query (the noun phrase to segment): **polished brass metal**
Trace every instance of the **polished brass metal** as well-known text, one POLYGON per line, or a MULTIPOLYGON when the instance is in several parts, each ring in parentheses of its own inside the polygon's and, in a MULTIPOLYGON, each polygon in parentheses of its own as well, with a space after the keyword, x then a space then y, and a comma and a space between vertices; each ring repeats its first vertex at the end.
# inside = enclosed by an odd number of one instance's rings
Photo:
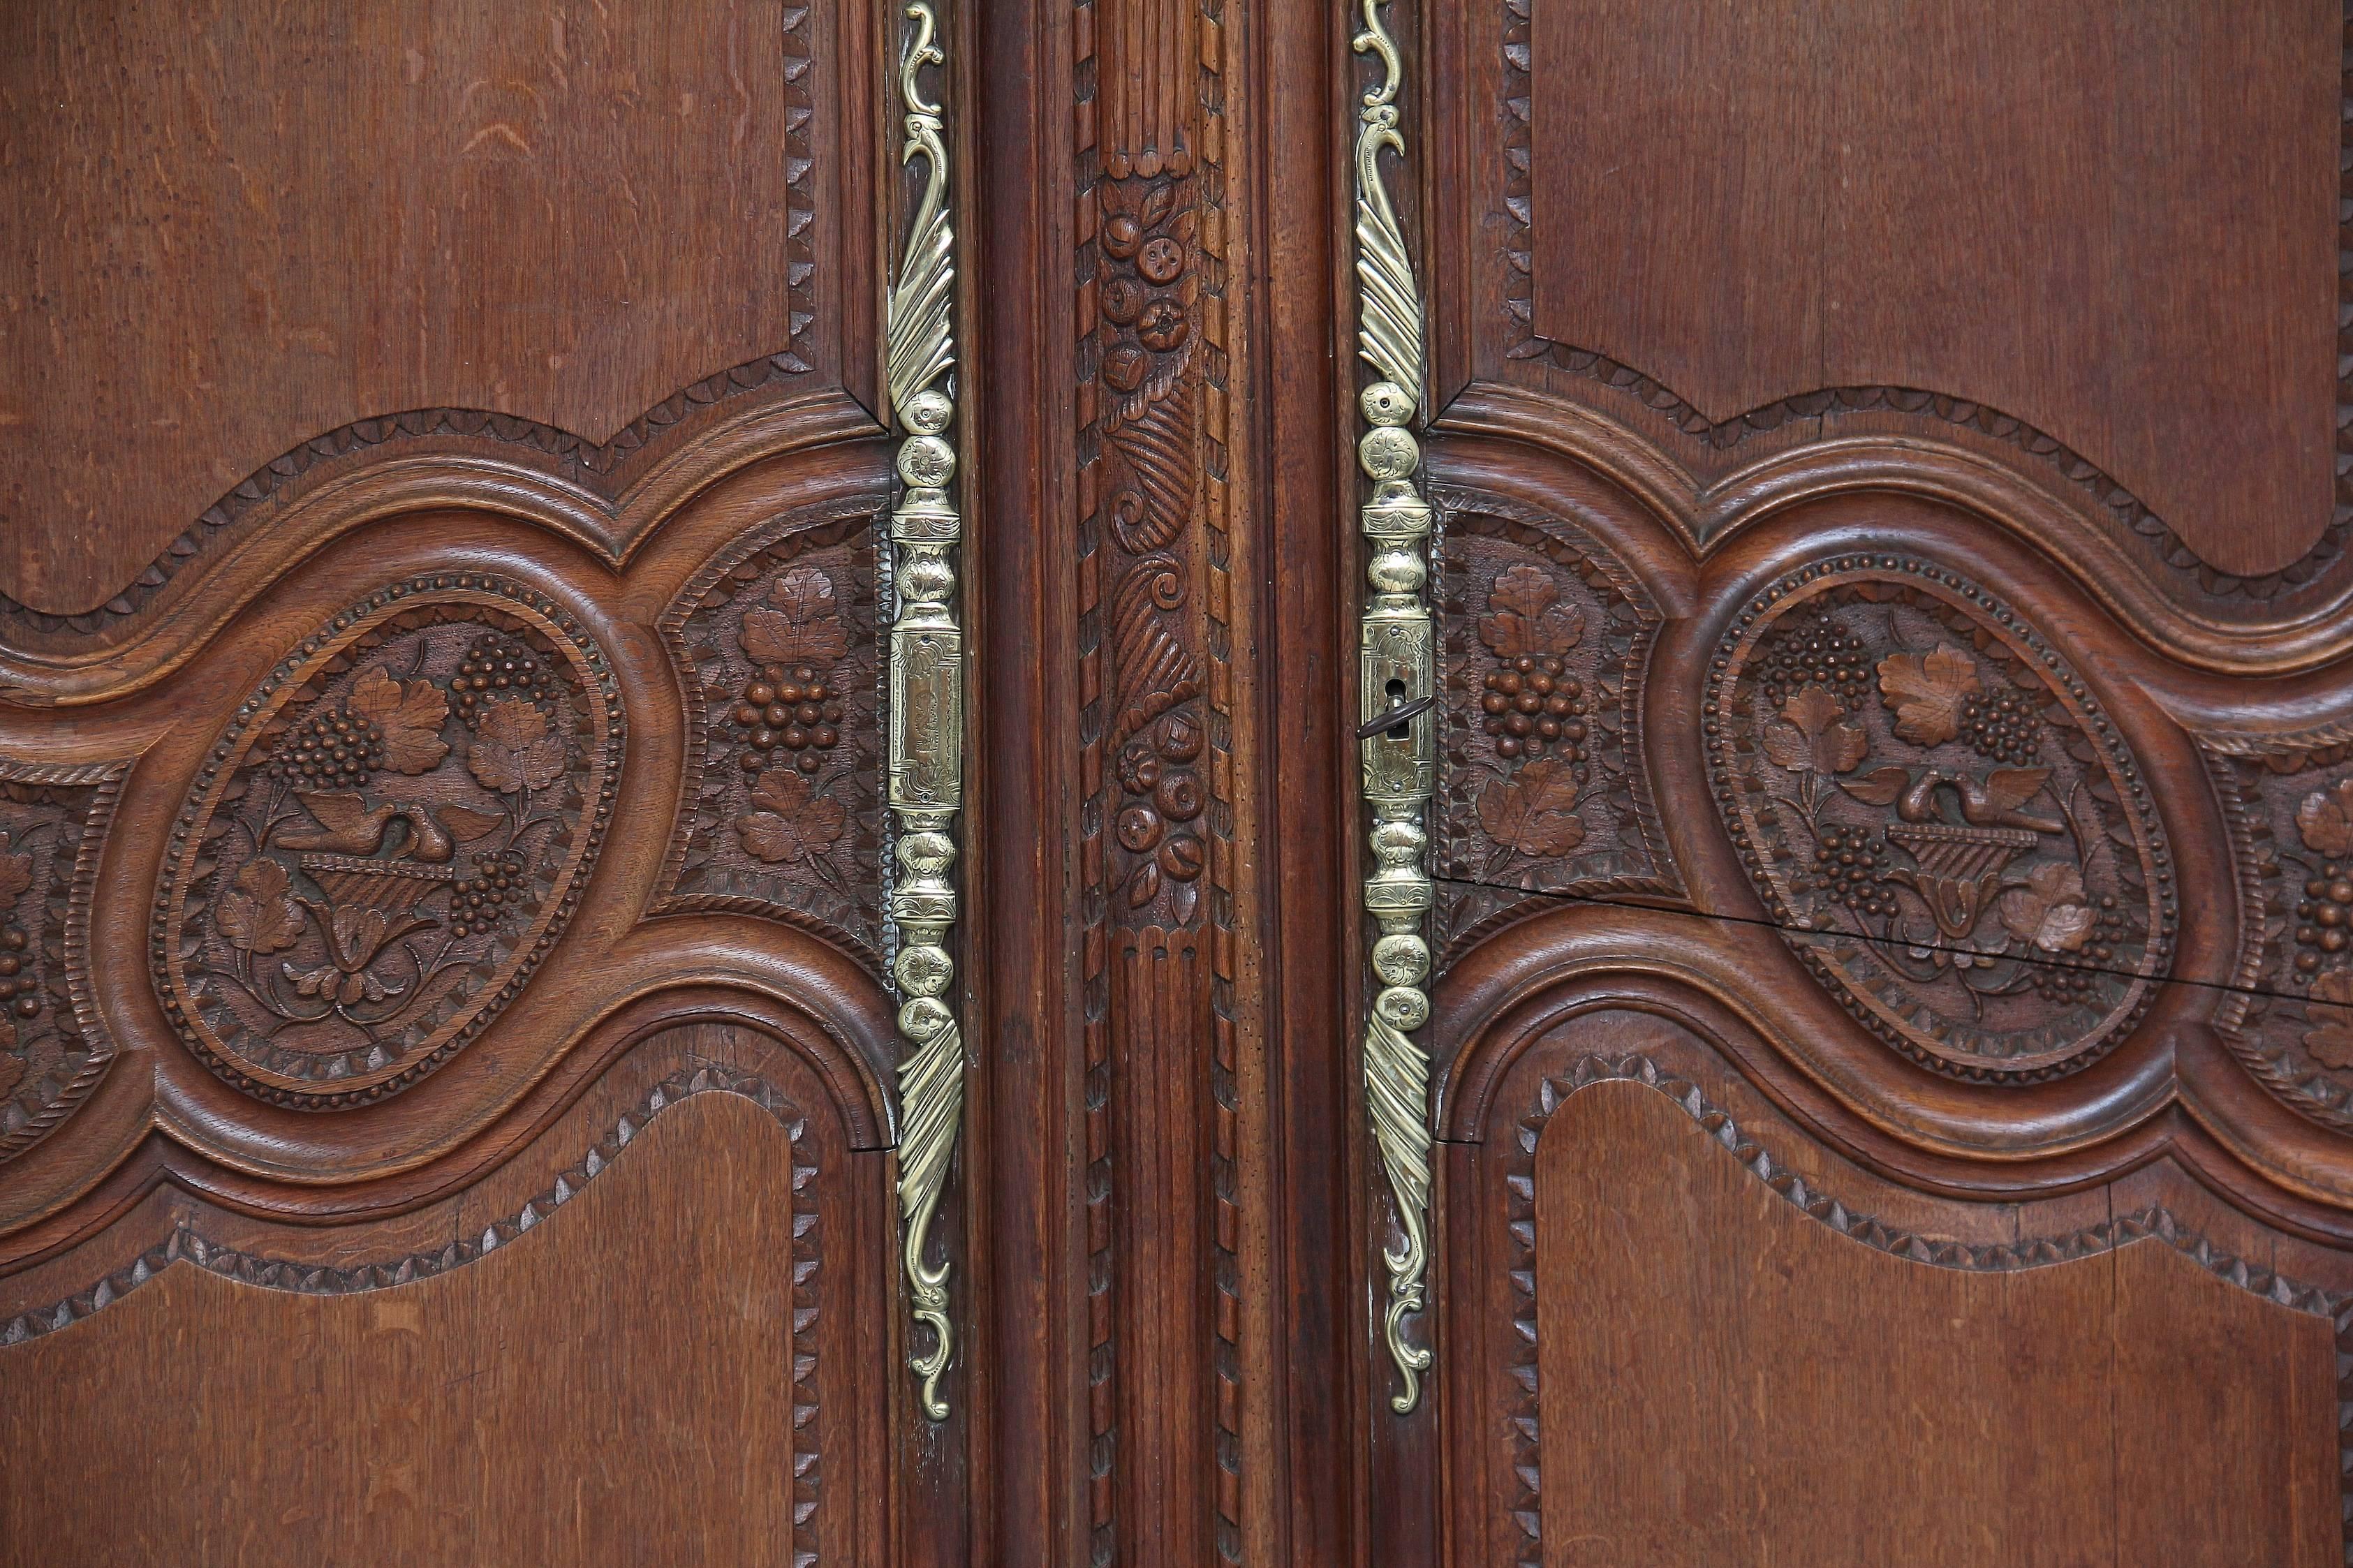
POLYGON ((1421 930, 1434 894, 1424 863, 1428 839, 1424 817, 1434 786, 1435 645, 1426 597, 1430 509, 1415 485, 1421 452, 1409 427, 1424 393, 1424 318, 1411 263, 1384 178, 1383 153, 1405 157, 1397 101, 1403 63, 1380 17, 1387 0, 1362 0, 1363 25, 1353 47, 1379 60, 1380 79, 1363 95, 1356 153, 1356 223, 1360 354, 1377 374, 1359 397, 1366 426, 1358 442, 1358 461, 1373 489, 1359 515, 1373 549, 1360 631, 1360 748, 1375 868, 1366 882, 1365 908, 1379 931, 1369 957, 1380 986, 1368 1009, 1363 1068, 1375 1144, 1392 1194, 1400 1241, 1384 1252, 1389 1280, 1383 1336, 1403 1380, 1391 1405, 1400 1415, 1416 1409, 1431 1351, 1409 1340, 1405 1320, 1426 1306, 1432 1141, 1428 1122, 1429 1057, 1411 1034, 1428 1020, 1430 951, 1421 930))
POLYGON ((899 945, 892 970, 903 998, 898 1023, 911 1051, 899 1067, 902 1127, 898 1189, 912 1314, 920 1331, 909 1363, 920 1379, 923 1409, 934 1421, 949 1414, 937 1387, 954 1352, 945 1260, 928 1258, 930 1227, 940 1203, 961 1125, 965 1061, 960 1026, 945 996, 955 972, 945 943, 956 914, 952 826, 962 799, 963 637, 951 603, 957 587, 953 554, 961 531, 950 489, 958 461, 954 440, 954 246, 942 107, 923 96, 920 78, 945 62, 931 0, 912 0, 898 81, 904 118, 903 163, 923 163, 923 184, 888 309, 888 380, 894 416, 902 434, 895 459, 900 489, 891 521, 898 612, 892 629, 889 663, 889 805, 895 818, 898 878, 889 902, 899 945))

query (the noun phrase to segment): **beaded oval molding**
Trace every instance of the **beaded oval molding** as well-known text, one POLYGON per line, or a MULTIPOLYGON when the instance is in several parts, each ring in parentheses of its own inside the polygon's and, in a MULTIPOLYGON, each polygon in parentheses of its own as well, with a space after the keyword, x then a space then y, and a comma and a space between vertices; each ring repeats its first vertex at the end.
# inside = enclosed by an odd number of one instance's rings
POLYGON ((486 573, 407 578, 343 611, 279 664, 209 753, 176 823, 151 930, 151 967, 166 1013, 191 1050, 234 1087, 269 1102, 315 1111, 373 1103, 409 1087, 450 1059, 516 994, 567 923, 601 842, 617 791, 625 721, 617 686, 605 656, 570 613, 521 583, 486 573))
POLYGON ((2079 676, 2021 616, 1957 573, 1903 556, 1842 555, 1788 574, 1749 601, 1712 660, 1704 729, 1714 795, 1749 876, 1786 940, 1852 1014, 1899 1051, 1941 1072, 1977 1081, 2035 1082, 2081 1069, 2115 1047, 2146 1010, 2170 960, 2179 910, 2168 847, 2137 762, 2079 676))

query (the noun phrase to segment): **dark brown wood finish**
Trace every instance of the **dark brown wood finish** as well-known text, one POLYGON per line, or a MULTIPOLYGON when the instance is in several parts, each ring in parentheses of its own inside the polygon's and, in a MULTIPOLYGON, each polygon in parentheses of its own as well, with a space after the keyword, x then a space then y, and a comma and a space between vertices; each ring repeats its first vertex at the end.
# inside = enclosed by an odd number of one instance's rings
POLYGON ((358 23, 223 5, 169 18, 32 7, 0 24, 9 244, 0 626, 0 1421, 13 1552, 198 1563, 475 1556, 934 1565, 1669 1562, 1765 1550, 1790 1562, 2343 1562, 2340 1357, 2353 1310, 2353 631, 2336 354, 2344 13, 2326 0, 1933 18, 1914 6, 1388 1, 1406 77, 1395 191, 1427 307, 1441 769, 1431 813, 1435 1194, 1430 1380, 1404 1416, 1379 1334, 1394 1205, 1365 1125, 1357 779, 1355 160, 1362 6, 1239 0, 1027 0, 940 8, 960 280, 957 402, 969 696, 956 1001, 970 1047, 965 1135, 934 1231, 958 1331, 942 1424, 915 1405, 893 1189, 899 1057, 881 871, 890 462, 878 301, 915 188, 896 164, 898 5, 706 4, 613 17, 400 4, 358 23))

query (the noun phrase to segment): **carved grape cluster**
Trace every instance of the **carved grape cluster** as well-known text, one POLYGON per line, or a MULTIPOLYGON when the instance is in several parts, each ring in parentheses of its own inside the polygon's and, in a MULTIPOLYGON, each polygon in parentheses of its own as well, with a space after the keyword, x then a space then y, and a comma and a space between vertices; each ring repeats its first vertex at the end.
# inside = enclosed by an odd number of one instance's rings
POLYGON ((2032 764, 2039 753, 2045 722, 2032 696, 2018 687, 2006 685, 1968 695, 1962 705, 1959 720, 1961 739, 1976 752, 1989 759, 2021 766, 2032 764))
POLYGON ((2299 949, 2295 967, 2306 977, 2318 971, 2325 958, 2342 954, 2353 942, 2353 866, 2335 860, 2322 862, 2304 885, 2304 899, 2296 905, 2295 941, 2299 949))
POLYGON ((321 709, 315 710, 284 736, 267 770, 270 775, 303 790, 345 790, 360 788, 387 761, 385 731, 376 724, 342 709, 321 709))
POLYGON ((839 693, 830 688, 817 666, 768 664, 754 671, 744 685, 729 719, 745 748, 739 755, 739 764, 747 774, 755 774, 771 763, 787 761, 774 755, 780 749, 788 754, 790 763, 803 773, 814 773, 822 766, 824 753, 839 744, 844 710, 839 693))
POLYGON ((43 1006, 37 976, 31 969, 28 934, 21 925, 12 921, 0 929, 0 1001, 5 1001, 11 1013, 18 1019, 28 1020, 38 1016, 43 1006))
POLYGON ((452 708, 468 728, 477 728, 492 700, 515 696, 531 701, 543 711, 552 712, 555 694, 554 672, 528 648, 502 635, 490 632, 474 639, 448 684, 452 708))
POLYGON ((1862 640, 1825 615, 1816 611, 1800 614, 1785 631, 1774 637, 1757 663, 1757 679, 1767 704, 1778 710, 1807 685, 1821 686, 1850 712, 1860 705, 1873 688, 1873 655, 1862 640))
POLYGON ((478 853, 473 856, 474 873, 452 884, 449 909, 451 937, 459 939, 495 930, 507 914, 528 911, 530 892, 522 854, 513 848, 501 853, 478 853))
POLYGON ((1894 889, 1881 879, 1892 863, 1883 837, 1865 826, 1831 826, 1821 832, 1815 852, 1810 884, 1861 914, 1890 918, 1899 911, 1894 889))
POLYGON ((2031 972, 2034 987, 2046 999, 2064 1006, 2087 1003, 2097 998, 2103 980, 2102 971, 2114 963, 2120 950, 2134 938, 2134 932, 2116 897, 2102 896, 2094 905, 2091 930, 2083 946, 2072 954, 2064 952, 2039 954, 2042 961, 2031 972))
POLYGON ((1535 657, 1522 655, 1486 675, 1482 703, 1484 732, 1495 738, 1495 752, 1501 759, 1538 758, 1553 750, 1577 764, 1577 778, 1582 783, 1587 758, 1585 713, 1589 710, 1582 682, 1566 676, 1566 660, 1556 655, 1535 657))

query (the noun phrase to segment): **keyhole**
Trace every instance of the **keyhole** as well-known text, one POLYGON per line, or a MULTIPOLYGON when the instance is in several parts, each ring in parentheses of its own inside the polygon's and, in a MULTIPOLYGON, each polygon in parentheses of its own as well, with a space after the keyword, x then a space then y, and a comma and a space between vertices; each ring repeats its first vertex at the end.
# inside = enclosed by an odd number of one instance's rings
MULTIPOLYGON (((1403 707, 1407 686, 1402 679, 1392 678, 1387 683, 1386 689, 1389 707, 1393 710, 1403 707)), ((1408 738, 1409 721, 1403 721, 1390 726, 1386 732, 1388 739, 1400 741, 1408 738)))

